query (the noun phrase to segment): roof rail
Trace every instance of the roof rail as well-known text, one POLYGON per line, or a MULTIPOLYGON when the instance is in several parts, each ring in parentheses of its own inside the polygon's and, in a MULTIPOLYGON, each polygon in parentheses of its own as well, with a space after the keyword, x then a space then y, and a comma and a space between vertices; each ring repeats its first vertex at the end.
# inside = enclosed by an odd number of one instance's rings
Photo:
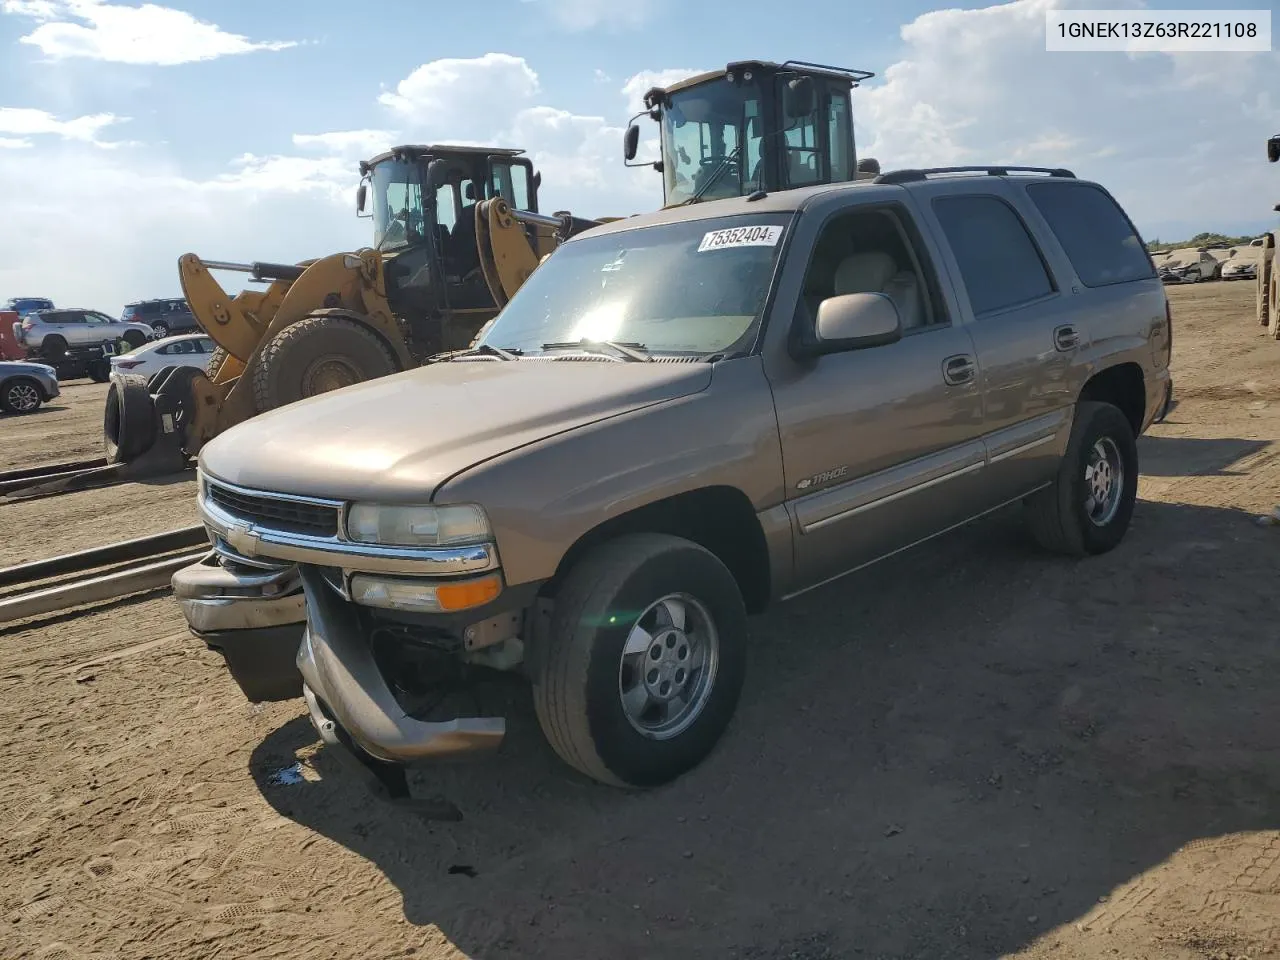
POLYGON ((1046 174, 1052 177, 1068 178, 1075 179, 1075 173, 1064 168, 1055 168, 1001 165, 1002 166, 964 166, 893 170, 876 177, 873 182, 893 184, 922 181, 933 175, 943 174, 976 173, 993 176, 1007 176, 1012 172, 1046 174))
POLYGON ((870 79, 876 76, 874 72, 857 69, 840 67, 800 60, 787 60, 781 65, 783 69, 799 67, 812 71, 842 76, 851 79, 856 87, 859 81, 870 79))

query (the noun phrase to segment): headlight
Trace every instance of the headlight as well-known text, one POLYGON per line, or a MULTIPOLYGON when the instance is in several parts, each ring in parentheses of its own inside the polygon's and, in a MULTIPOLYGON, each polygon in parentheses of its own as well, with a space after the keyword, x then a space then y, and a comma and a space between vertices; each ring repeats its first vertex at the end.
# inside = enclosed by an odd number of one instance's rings
POLYGON ((383 505, 368 503, 355 503, 349 508, 346 525, 348 537, 355 542, 403 546, 444 546, 482 543, 491 539, 491 530, 483 510, 477 505, 468 504, 446 505, 383 505))

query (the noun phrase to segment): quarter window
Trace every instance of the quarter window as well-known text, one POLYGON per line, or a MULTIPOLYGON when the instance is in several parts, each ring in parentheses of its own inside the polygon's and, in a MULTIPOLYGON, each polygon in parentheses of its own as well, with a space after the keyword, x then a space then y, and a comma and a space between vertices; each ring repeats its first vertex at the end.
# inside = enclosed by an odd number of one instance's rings
POLYGON ((1035 244, 1018 214, 1003 200, 990 196, 958 196, 935 198, 933 207, 957 261, 975 317, 1038 299, 1053 292, 1053 283, 1035 244))
POLYGON ((1082 283, 1090 288, 1154 277, 1154 268, 1142 241, 1117 203, 1101 189, 1087 183, 1033 183, 1027 187, 1028 194, 1055 234, 1082 283))

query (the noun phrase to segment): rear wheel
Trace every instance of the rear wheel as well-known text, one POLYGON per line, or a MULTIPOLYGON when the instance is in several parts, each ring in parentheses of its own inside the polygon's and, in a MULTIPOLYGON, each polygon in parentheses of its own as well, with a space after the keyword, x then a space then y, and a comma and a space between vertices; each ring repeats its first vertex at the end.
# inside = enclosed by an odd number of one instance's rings
POLYGON ((36 381, 23 377, 16 377, 4 382, 0 389, 0 408, 11 413, 24 414, 36 411, 44 400, 39 385, 36 381))
POLYGON ((148 378, 140 375, 126 374, 114 377, 108 390, 104 414, 104 443, 107 462, 112 463, 126 463, 145 452, 153 443, 155 434, 154 407, 148 388, 148 378))
POLYGON ((164 321, 155 321, 151 325, 157 339, 162 339, 168 336, 171 332, 168 324, 164 321))
POLYGON ((259 354, 253 380, 255 407, 261 412, 295 402, 304 398, 391 374, 398 371, 396 360, 378 335, 360 323, 343 317, 309 317, 287 327, 272 338, 259 354))
POLYGON ((1075 556, 1097 555, 1108 551, 1119 545, 1129 526, 1136 498, 1139 464, 1133 429, 1125 415, 1113 404, 1083 401, 1078 404, 1071 436, 1054 484, 1028 498, 1025 505, 1031 532, 1041 546, 1054 552, 1075 556))
POLYGON ((565 762, 598 781, 615 786, 653 787, 674 779, 700 763, 720 739, 736 709, 744 678, 746 618, 743 600, 732 574, 716 556, 690 541, 657 533, 621 537, 590 552, 571 570, 557 594, 550 636, 535 649, 530 667, 537 718, 551 746, 565 762))
POLYGON ((54 334, 44 337, 39 351, 46 359, 59 360, 66 357, 68 346, 66 341, 61 335, 54 334))

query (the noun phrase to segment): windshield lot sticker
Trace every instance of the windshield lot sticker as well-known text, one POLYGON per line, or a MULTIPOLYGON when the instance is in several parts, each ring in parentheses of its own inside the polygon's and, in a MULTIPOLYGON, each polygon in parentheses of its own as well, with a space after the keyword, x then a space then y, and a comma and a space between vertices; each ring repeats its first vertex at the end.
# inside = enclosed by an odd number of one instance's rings
POLYGON ((782 234, 784 227, 776 225, 758 225, 711 231, 705 234, 696 252, 748 246, 762 246, 771 247, 777 245, 782 234))

